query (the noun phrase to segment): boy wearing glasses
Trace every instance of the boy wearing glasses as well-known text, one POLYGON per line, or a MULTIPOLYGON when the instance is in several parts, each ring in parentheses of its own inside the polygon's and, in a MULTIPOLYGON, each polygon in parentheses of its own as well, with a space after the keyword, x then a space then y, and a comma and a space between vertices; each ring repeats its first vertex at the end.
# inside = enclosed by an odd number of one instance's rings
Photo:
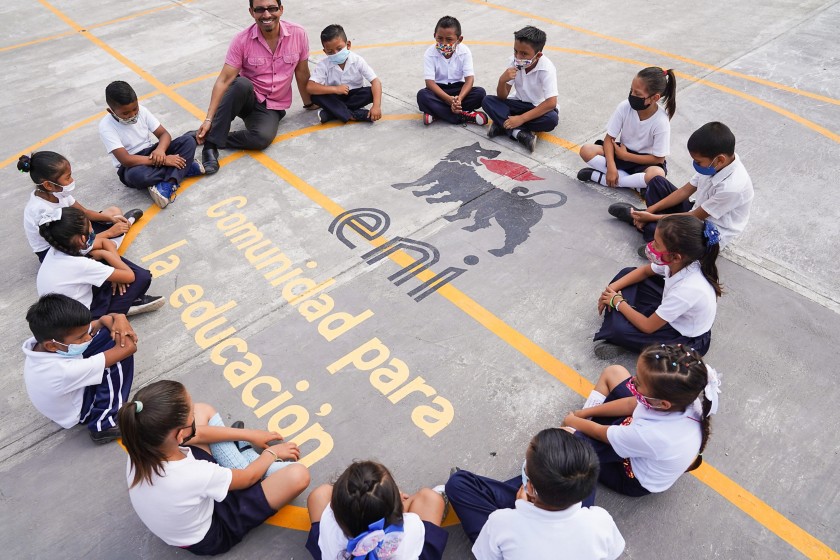
POLYGON ((309 48, 306 31, 300 25, 280 20, 284 10, 279 0, 250 0, 250 13, 255 23, 236 35, 231 42, 225 59, 225 63, 213 87, 206 118, 197 131, 197 142, 204 145, 202 159, 206 175, 218 172, 218 148, 263 150, 270 145, 276 135, 279 123, 292 103, 292 78, 296 81, 305 109, 315 109, 305 88, 310 76, 308 64, 309 48), (235 117, 243 118, 246 129, 230 133, 231 123, 235 117))
POLYGON ((115 420, 120 406, 127 400, 133 380, 133 355, 136 351, 137 336, 123 314, 106 315, 92 322, 90 311, 82 303, 61 294, 46 294, 28 309, 26 318, 33 336, 24 343, 22 349, 25 355, 24 378, 27 392, 34 406, 44 415, 64 428, 71 428, 77 424, 86 424, 93 442, 103 444, 122 437, 115 420))

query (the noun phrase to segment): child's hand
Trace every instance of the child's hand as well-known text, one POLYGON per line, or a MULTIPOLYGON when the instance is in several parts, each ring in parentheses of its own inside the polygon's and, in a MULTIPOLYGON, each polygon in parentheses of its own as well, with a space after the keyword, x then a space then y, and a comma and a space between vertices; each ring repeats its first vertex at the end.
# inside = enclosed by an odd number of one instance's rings
POLYGON ((626 160, 629 153, 623 144, 617 142, 613 142, 615 156, 619 159, 626 160))
POLYGON ((369 112, 369 117, 372 121, 376 121, 381 119, 382 115, 381 108, 377 106, 373 106, 369 112))
POLYGON ((520 115, 515 116, 510 116, 503 124, 504 128, 508 130, 512 130, 520 127, 527 121, 520 115))
POLYGON ((518 70, 514 67, 510 67, 503 73, 500 81, 504 81, 506 83, 515 79, 518 70))
POLYGON ((334 86, 334 90, 336 94, 341 95, 348 95, 350 90, 349 86, 345 84, 341 84, 337 86, 334 86))
POLYGON ((125 234, 129 229, 130 225, 128 221, 120 216, 121 220, 115 219, 113 225, 109 229, 105 231, 103 235, 108 238, 113 238, 118 237, 125 234))
POLYGON ((606 175, 607 186, 614 187, 618 187, 618 181, 619 177, 617 169, 608 169, 606 175))
POLYGON ((184 169, 186 166, 186 162, 184 158, 177 154, 171 154, 165 156, 164 165, 170 167, 174 167, 178 169, 184 169))
POLYGON ((261 430, 256 430, 249 436, 248 440, 253 446, 261 449, 271 447, 273 442, 282 442, 284 439, 280 433, 261 430))
POLYGON ((149 157, 155 167, 159 167, 164 165, 166 160, 167 156, 164 149, 156 148, 149 156, 149 157))
POLYGON ((637 228, 641 229, 646 223, 656 221, 656 217, 651 213, 647 211, 637 211, 631 208, 630 213, 637 228))
POLYGON ((564 419, 562 425, 564 427, 573 427, 573 425, 579 418, 574 412, 570 412, 564 419))
POLYGON ((128 321, 125 315, 121 314, 112 314, 113 322, 111 332, 111 336, 114 341, 122 347, 125 347, 125 340, 133 340, 135 344, 138 342, 138 337, 128 321))
POLYGON ((600 316, 603 312, 605 308, 610 311, 609 305, 610 299, 619 294, 619 293, 608 286, 602 293, 599 298, 598 305, 598 311, 600 316))
POLYGON ((279 459, 291 459, 297 461, 300 456, 300 451, 298 447, 295 443, 290 442, 273 445, 268 448, 276 454, 279 459))
POLYGON ((125 294, 130 284, 126 283, 125 284, 121 283, 112 283, 112 295, 117 295, 117 294, 121 296, 125 294))

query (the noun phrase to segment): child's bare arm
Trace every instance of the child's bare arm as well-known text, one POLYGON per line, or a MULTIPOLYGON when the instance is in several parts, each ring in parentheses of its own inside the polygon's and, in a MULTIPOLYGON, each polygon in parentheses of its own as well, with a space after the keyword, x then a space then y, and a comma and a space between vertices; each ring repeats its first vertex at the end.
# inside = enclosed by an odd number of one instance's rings
POLYGON ((504 124, 505 129, 512 129, 519 128, 525 123, 542 116, 556 108, 557 96, 548 98, 532 109, 522 114, 509 117, 504 124))
POLYGON ((505 70, 500 77, 497 86, 497 96, 502 99, 507 99, 513 86, 507 83, 515 78, 517 70, 515 67, 510 67, 505 70))
POLYGON ((573 413, 569 413, 565 418, 562 425, 571 427, 579 431, 592 438, 603 442, 608 443, 607 434, 608 426, 602 425, 587 419, 580 418, 573 413))
POLYGON ((434 80, 427 79, 425 82, 426 87, 432 91, 441 101, 449 105, 453 104, 452 103, 452 96, 448 94, 441 88, 437 84, 434 80))
POLYGON ((327 95, 331 94, 342 95, 348 95, 350 87, 345 84, 340 84, 335 86, 331 86, 318 83, 312 80, 309 80, 306 85, 307 92, 311 95, 327 95))
POLYGON ((375 78, 371 83, 373 102, 369 117, 373 121, 379 120, 382 116, 381 106, 382 92, 382 86, 380 78, 375 78))

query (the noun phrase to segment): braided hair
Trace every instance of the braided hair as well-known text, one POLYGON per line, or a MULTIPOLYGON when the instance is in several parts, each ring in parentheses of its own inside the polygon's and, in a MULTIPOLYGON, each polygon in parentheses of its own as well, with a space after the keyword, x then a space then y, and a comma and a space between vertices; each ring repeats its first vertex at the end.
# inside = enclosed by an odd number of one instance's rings
POLYGON ((649 392, 649 397, 669 401, 674 411, 684 411, 701 397, 702 410, 700 422, 702 439, 698 454, 698 458, 688 470, 695 470, 702 462, 702 455, 711 434, 711 430, 709 413, 712 405, 711 401, 707 398, 704 390, 708 382, 708 370, 700 354, 693 349, 681 344, 671 345, 661 345, 648 346, 642 351, 639 360, 647 374, 645 381, 649 392))
POLYGON ((403 520, 403 510, 400 492, 389 471, 384 465, 371 461, 355 461, 345 470, 334 484, 330 503, 337 522, 346 536, 351 538, 367 530, 370 524, 384 518, 386 527, 395 524, 401 524, 403 520))
POLYGON ((66 254, 73 256, 81 256, 79 248, 73 245, 72 240, 77 235, 90 235, 90 228, 88 220, 82 211, 74 207, 66 207, 61 210, 61 218, 54 221, 45 223, 39 226, 39 233, 53 248, 66 254))

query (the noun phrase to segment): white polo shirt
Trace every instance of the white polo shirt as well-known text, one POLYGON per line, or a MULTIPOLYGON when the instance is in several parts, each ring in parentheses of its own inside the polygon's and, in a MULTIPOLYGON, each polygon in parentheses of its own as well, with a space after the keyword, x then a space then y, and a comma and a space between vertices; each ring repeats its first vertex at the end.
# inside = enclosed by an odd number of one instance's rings
POLYGON ((350 51, 343 70, 339 65, 331 63, 327 57, 318 62, 312 72, 310 79, 318 84, 330 86, 346 85, 351 89, 356 89, 364 87, 366 80, 369 84, 377 77, 372 69, 363 58, 352 51, 350 51))
POLYGON ((628 425, 610 425, 607 430, 607 440, 618 455, 624 458, 630 458, 633 472, 642 486, 651 492, 661 492, 669 489, 694 461, 699 451, 702 438, 700 419, 694 406, 690 406, 683 412, 667 412, 647 409, 638 403, 632 415, 632 422, 628 425))
POLYGON ((644 120, 640 120, 638 112, 630 107, 629 101, 624 99, 617 107, 608 122, 606 132, 614 138, 619 139, 622 145, 635 152, 661 157, 667 157, 670 152, 670 122, 666 112, 657 105, 657 111, 650 117, 644 120))
POLYGON ((84 256, 72 256, 50 247, 37 273, 36 286, 39 297, 49 293, 56 293, 65 295, 80 302, 90 309, 93 297, 92 286, 101 286, 111 275, 115 269, 108 265, 84 256))
POLYGON ((682 335, 688 337, 697 337, 711 330, 716 314, 717 298, 713 287, 706 279, 702 272, 699 261, 695 261, 671 276, 667 265, 650 264, 652 270, 665 278, 662 302, 656 311, 657 315, 668 323, 682 335))
POLYGON ((70 428, 79 423, 85 387, 101 383, 105 367, 105 356, 103 352, 84 359, 82 356, 67 357, 51 352, 34 351, 37 340, 32 336, 24 342, 22 349, 26 357, 24 365, 24 379, 28 395, 35 408, 45 416, 65 428, 70 428))
POLYGON ((475 76, 472 55, 470 50, 465 44, 458 44, 452 56, 448 59, 435 48, 434 44, 426 49, 424 56, 424 80, 433 80, 437 83, 449 84, 453 83, 464 82, 467 76, 475 76))
POLYGON ((130 459, 127 460, 126 478, 128 483, 130 500, 137 514, 150 531, 171 546, 190 546, 201 541, 211 526, 214 503, 223 501, 227 496, 232 478, 232 470, 208 461, 195 459, 188 447, 179 447, 186 457, 181 460, 164 462, 164 476, 152 475, 153 485, 143 481, 130 488, 134 475, 130 459))
POLYGON ((583 508, 579 502, 562 511, 552 511, 542 510, 526 500, 516 500, 515 509, 500 509, 491 513, 471 550, 478 560, 550 560, 565 558, 578 560, 617 559, 624 550, 625 542, 610 514, 601 507, 583 508))
POLYGON ((119 148, 125 148, 129 154, 135 154, 153 145, 157 140, 153 134, 161 124, 156 118, 145 106, 139 105, 138 122, 132 125, 126 125, 119 122, 109 113, 99 122, 99 129, 100 137, 116 168, 120 168, 120 163, 112 152, 119 148))
POLYGON ((694 209, 699 207, 709 214, 709 220, 716 225, 720 233, 720 244, 721 248, 740 234, 745 228, 749 219, 750 209, 754 196, 752 181, 740 159, 736 154, 733 162, 712 176, 707 176, 697 173, 690 179, 690 184, 696 187, 694 209))
POLYGON ((72 206, 77 201, 69 194, 62 197, 58 197, 58 202, 54 203, 43 199, 32 193, 31 193, 24 210, 23 224, 25 233, 33 252, 37 253, 50 248, 49 243, 40 235, 39 228, 39 222, 44 213, 51 211, 57 208, 63 208, 72 206))
MULTIPOLYGON (((322 515, 320 523, 320 533, 318 544, 324 560, 344 558, 344 553, 349 540, 338 524, 330 505, 327 506, 322 515)), ((413 513, 403 513, 403 538, 395 554, 389 557, 393 560, 417 560, 423 549, 425 538, 425 527, 419 516, 413 513)))
MULTIPOLYGON (((558 96, 556 68, 544 53, 539 59, 535 67, 528 72, 521 70, 517 72, 513 81, 506 82, 514 88, 508 98, 527 102, 536 106, 549 98, 558 96)), ((510 57, 509 66, 514 66, 514 57, 510 57)))

